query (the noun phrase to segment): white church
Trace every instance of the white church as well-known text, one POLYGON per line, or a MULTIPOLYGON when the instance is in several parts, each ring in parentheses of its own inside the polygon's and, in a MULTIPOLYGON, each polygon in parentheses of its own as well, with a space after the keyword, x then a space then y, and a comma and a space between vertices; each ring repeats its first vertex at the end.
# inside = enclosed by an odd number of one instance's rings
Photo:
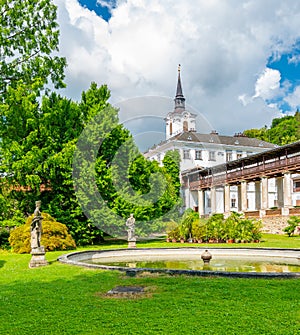
MULTIPOLYGON (((154 146, 144 153, 145 157, 151 160, 155 160, 161 163, 166 152, 170 150, 178 150, 181 157, 181 163, 180 167, 181 173, 194 168, 207 168, 271 149, 276 147, 276 145, 260 140, 253 138, 248 138, 240 134, 229 136, 219 135, 216 130, 206 134, 196 132, 196 119, 197 115, 190 112, 185 108, 185 100, 182 89, 180 67, 179 65, 178 72, 178 78, 175 98, 174 100, 175 104, 174 109, 167 114, 165 119, 166 139, 159 144, 154 146)), ((183 188, 182 193, 185 208, 194 208, 196 211, 198 207, 198 196, 196 191, 194 192, 183 188)), ((276 206, 276 189, 274 181, 269 180, 269 203, 276 206)), ((254 189, 254 185, 248 185, 249 200, 248 209, 255 208, 254 189), (250 195, 253 190, 253 199, 250 195)), ((233 189, 231 193, 231 210, 237 210, 237 192, 233 189)), ((210 195, 207 191, 205 204, 207 204, 205 210, 206 215, 210 213, 210 195)), ((220 205, 219 212, 223 206, 223 201, 221 197, 217 201, 220 205)))

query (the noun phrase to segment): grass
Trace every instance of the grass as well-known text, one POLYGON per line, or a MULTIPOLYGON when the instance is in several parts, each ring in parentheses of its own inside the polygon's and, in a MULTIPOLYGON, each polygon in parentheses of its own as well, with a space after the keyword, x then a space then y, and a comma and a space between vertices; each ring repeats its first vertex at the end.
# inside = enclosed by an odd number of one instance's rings
MULTIPOLYGON (((45 334, 85 334, 208 334, 243 334, 293 335, 300 334, 300 304, 299 279, 259 279, 211 278, 157 275, 145 275, 132 278, 118 272, 95 270, 60 264, 55 259, 65 252, 53 252, 45 254, 50 266, 33 269, 27 268, 31 255, 19 255, 6 251, 0 251, 0 334, 8 335, 45 334), (118 285, 136 285, 150 288, 150 296, 135 299, 119 298, 108 298, 104 293, 118 285)), ((300 248, 299 239, 279 236, 265 236, 265 241, 254 247, 283 247, 288 243, 293 248, 300 248)), ((143 247, 174 246, 190 246, 190 244, 176 244, 154 241, 149 241, 138 245, 143 247)), ((123 243, 106 245, 96 248, 111 248, 127 246, 123 243)))
MULTIPOLYGON (((260 243, 234 243, 230 244, 226 243, 220 243, 216 244, 212 243, 205 243, 201 244, 193 243, 183 243, 185 244, 177 243, 170 243, 164 242, 164 239, 158 240, 151 240, 138 243, 138 247, 166 247, 170 248, 175 247, 175 248, 182 247, 201 247, 203 248, 207 247, 236 248, 288 248, 295 249, 300 248, 300 235, 289 237, 286 235, 264 234, 263 233, 262 238, 260 243)), ((117 247, 120 242, 116 242, 117 247)), ((124 243, 120 244, 124 246, 124 243)))

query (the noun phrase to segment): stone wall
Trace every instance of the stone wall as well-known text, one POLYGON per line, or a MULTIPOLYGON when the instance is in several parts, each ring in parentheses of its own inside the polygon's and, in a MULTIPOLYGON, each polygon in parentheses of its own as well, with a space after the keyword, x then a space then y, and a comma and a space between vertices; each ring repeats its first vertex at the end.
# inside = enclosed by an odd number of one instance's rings
POLYGON ((277 234, 284 234, 283 229, 284 228, 288 225, 287 221, 289 220, 289 216, 269 216, 261 218, 263 225, 262 231, 266 233, 277 234))

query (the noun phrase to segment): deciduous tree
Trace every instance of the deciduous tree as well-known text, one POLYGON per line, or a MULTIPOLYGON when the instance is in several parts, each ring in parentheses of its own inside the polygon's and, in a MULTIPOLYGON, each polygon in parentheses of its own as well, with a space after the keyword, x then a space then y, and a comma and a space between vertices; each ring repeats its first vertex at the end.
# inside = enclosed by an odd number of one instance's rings
POLYGON ((57 16, 56 6, 49 0, 1 0, 0 7, 0 96, 3 100, 9 86, 16 88, 20 82, 26 85, 27 89, 31 90, 34 83, 34 89, 42 89, 49 80, 57 87, 63 87, 64 70, 66 63, 66 59, 53 54, 58 51, 59 41, 59 28, 56 20, 57 16))

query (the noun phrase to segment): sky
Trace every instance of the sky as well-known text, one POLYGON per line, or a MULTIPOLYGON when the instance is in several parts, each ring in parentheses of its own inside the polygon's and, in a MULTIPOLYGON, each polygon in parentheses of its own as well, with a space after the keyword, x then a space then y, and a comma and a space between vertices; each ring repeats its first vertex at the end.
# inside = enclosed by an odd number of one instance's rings
POLYGON ((54 0, 58 8, 58 21, 60 25, 60 55, 67 58, 66 80, 67 88, 59 93, 79 101, 82 91, 87 90, 92 81, 102 84, 107 84, 111 92, 110 102, 120 108, 121 119, 125 122, 134 124, 138 135, 147 130, 154 141, 160 140, 163 130, 163 118, 172 110, 177 80, 177 68, 180 63, 183 90, 188 109, 198 114, 197 129, 203 131, 217 130, 219 134, 230 135, 248 129, 270 126, 272 118, 292 114, 300 107, 300 1, 289 0, 137 0, 54 0))

